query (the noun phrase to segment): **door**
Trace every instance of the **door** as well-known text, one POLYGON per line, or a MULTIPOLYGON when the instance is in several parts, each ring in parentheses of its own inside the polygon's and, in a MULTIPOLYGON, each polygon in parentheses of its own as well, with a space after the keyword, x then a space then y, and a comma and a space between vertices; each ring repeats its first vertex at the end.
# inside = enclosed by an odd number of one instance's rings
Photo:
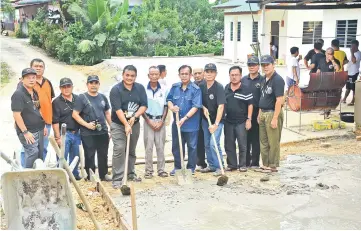
MULTIPOLYGON (((276 48, 277 49, 273 54, 271 50, 270 54, 274 56, 275 56, 276 60, 278 58, 279 44, 279 32, 280 22, 278 21, 271 21, 271 39, 270 44, 273 44, 276 48)), ((270 48, 271 49, 271 45, 270 48)))

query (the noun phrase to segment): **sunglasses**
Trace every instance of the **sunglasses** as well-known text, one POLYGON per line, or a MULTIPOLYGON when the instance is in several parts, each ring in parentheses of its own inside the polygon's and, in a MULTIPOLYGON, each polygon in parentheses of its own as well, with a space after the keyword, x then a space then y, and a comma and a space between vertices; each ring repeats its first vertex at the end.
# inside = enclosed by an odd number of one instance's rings
POLYGON ((60 87, 66 89, 67 88, 71 88, 73 86, 71 85, 65 85, 60 87))
POLYGON ((89 81, 91 82, 87 82, 90 84, 99 84, 99 81, 89 81))

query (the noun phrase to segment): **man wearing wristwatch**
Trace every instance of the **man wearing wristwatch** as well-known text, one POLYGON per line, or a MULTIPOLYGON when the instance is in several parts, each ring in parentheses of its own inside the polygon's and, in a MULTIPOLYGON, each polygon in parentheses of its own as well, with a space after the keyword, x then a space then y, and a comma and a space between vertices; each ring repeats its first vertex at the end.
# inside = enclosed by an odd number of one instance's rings
POLYGON ((187 65, 182 65, 178 70, 179 75, 181 82, 173 84, 172 88, 171 88, 167 97, 168 107, 174 114, 174 118, 172 126, 172 151, 174 158, 174 168, 169 174, 174 177, 176 169, 181 169, 181 165, 178 134, 176 120, 176 114, 178 111, 180 120, 178 125, 181 130, 182 146, 184 151, 185 144, 187 144, 188 158, 187 169, 191 169, 193 174, 195 171, 197 156, 197 145, 200 115, 199 109, 202 108, 201 92, 199 87, 195 84, 191 82, 192 72, 192 68, 187 65))
POLYGON ((111 122, 111 131, 113 143, 114 144, 113 149, 112 170, 113 176, 112 181, 113 188, 120 188, 122 184, 122 180, 125 174, 127 174, 130 181, 141 181, 141 178, 137 176, 135 172, 136 152, 136 148, 140 132, 139 118, 147 109, 147 96, 143 85, 135 82, 137 75, 137 69, 132 65, 128 65, 124 67, 122 75, 123 80, 112 88, 110 94, 110 102, 112 109, 111 122), (128 134, 130 134, 129 157, 128 163, 125 163, 126 146, 128 134), (124 174, 125 164, 128 164, 128 172, 124 174))
MULTIPOLYGON (((69 161, 69 165, 77 155, 79 158, 79 146, 81 143, 81 139, 79 130, 80 126, 72 117, 73 107, 74 109, 74 103, 78 97, 78 95, 72 93, 73 91, 73 84, 70 78, 62 78, 59 85, 61 93, 58 97, 54 99, 52 103, 53 117, 52 121, 53 125, 54 136, 56 141, 59 146, 61 145, 61 125, 65 123, 67 126, 65 145, 65 151, 64 155, 65 159, 69 161)), ((78 165, 77 163, 73 171, 73 174, 76 180, 81 180, 78 169, 78 165)))
POLYGON ((47 135, 47 130, 45 127, 45 123, 40 112, 40 105, 38 93, 34 89, 36 82, 36 78, 37 72, 31 68, 27 68, 22 71, 22 83, 14 93, 11 98, 11 107, 16 126, 16 131, 19 139, 24 149, 24 168, 32 168, 36 159, 43 159, 43 151, 44 145, 43 143, 44 135, 47 135))
POLYGON ((230 83, 225 86, 226 103, 225 110, 226 114, 225 119, 224 137, 225 141, 225 149, 227 156, 227 166, 226 171, 231 171, 239 169, 240 172, 246 172, 247 170, 246 160, 247 146, 247 132, 251 127, 253 108, 253 98, 252 87, 245 85, 241 82, 242 74, 242 69, 238 66, 232 66, 229 70, 230 83), (238 144, 239 151, 238 162, 237 159, 236 141, 238 144))
POLYGON ((165 123, 166 118, 168 113, 168 108, 166 100, 167 94, 167 90, 165 86, 159 83, 160 73, 159 69, 155 66, 151 66, 149 69, 149 73, 148 75, 150 82, 147 84, 146 91, 148 103, 148 107, 146 113, 143 113, 144 123, 144 134, 145 156, 145 173, 144 177, 147 179, 151 179, 153 176, 153 148, 155 144, 156 149, 157 159, 157 175, 161 177, 168 177, 168 173, 164 171, 165 166, 165 162, 164 149, 166 136, 165 123))
POLYGON ((220 169, 220 164, 217 157, 216 147, 221 155, 222 164, 223 166, 223 162, 222 151, 220 144, 220 138, 222 131, 223 127, 224 113, 224 106, 226 102, 225 94, 223 86, 219 82, 215 81, 217 74, 217 68, 215 64, 211 63, 205 65, 204 71, 205 75, 205 82, 199 85, 202 92, 203 113, 202 114, 202 127, 204 135, 204 140, 206 156, 208 167, 201 170, 202 173, 215 172, 214 175, 217 176, 221 174, 220 169), (214 143, 212 138, 212 134, 214 134, 216 140, 216 144, 214 143), (209 117, 212 125, 209 126, 208 117, 209 117))

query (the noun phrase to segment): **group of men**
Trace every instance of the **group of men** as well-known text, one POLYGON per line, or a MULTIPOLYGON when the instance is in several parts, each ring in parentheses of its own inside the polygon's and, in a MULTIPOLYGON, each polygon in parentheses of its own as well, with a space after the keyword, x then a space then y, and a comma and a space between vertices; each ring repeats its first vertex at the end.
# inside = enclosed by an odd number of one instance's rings
MULTIPOLYGON (((181 168, 180 145, 187 146, 188 161, 187 166, 193 173, 197 170, 203 173, 213 172, 216 176, 220 175, 220 164, 225 165, 218 162, 216 148, 222 156, 220 138, 224 127, 224 143, 227 156, 227 171, 238 170, 245 173, 249 167, 261 172, 276 172, 279 165, 280 142, 283 120, 282 112, 284 89, 284 80, 275 72, 273 56, 265 55, 260 60, 255 56, 250 57, 247 62, 249 74, 242 78, 242 68, 234 66, 229 69, 229 83, 224 87, 215 80, 218 74, 216 64, 210 63, 203 68, 192 69, 189 65, 182 65, 178 71, 180 82, 174 84, 169 88, 165 81, 166 71, 165 66, 150 66, 148 74, 149 82, 145 84, 136 83, 137 69, 132 65, 125 66, 122 75, 122 81, 112 87, 109 98, 99 92, 100 82, 98 76, 92 75, 87 78, 87 92, 77 95, 73 93, 73 84, 71 78, 61 78, 59 85, 61 94, 53 100, 54 92, 50 81, 43 77, 45 63, 39 59, 31 61, 31 67, 23 70, 21 81, 12 97, 12 106, 18 137, 24 149, 24 167, 31 168, 37 158, 44 159, 43 150, 46 144, 43 137, 48 135, 52 126, 56 142, 61 146, 60 127, 64 122, 67 126, 65 149, 65 158, 71 162, 79 153, 79 144, 83 145, 85 157, 85 168, 89 176, 89 169, 95 170, 95 156, 97 152, 99 178, 104 181, 112 181, 113 187, 120 188, 124 174, 128 175, 128 180, 141 181, 135 172, 136 150, 140 132, 140 117, 143 117, 144 139, 146 161, 144 178, 149 179, 153 177, 153 148, 156 147, 157 159, 157 176, 168 177, 165 167, 164 149, 168 114, 173 114, 172 135, 172 152, 174 156, 174 168, 169 175, 174 175, 176 170, 181 168), (112 176, 108 175, 108 150, 110 138, 113 142, 112 176), (127 140, 129 138, 129 162, 125 163, 127 140), (182 144, 179 144, 177 128, 180 128, 182 144), (258 73, 261 64, 265 78, 258 73), (259 167, 259 158, 261 152, 263 166, 259 167), (128 164, 128 172, 125 173, 125 164, 128 164), (216 143, 211 139, 214 134, 216 143), (239 150, 235 149, 237 141, 239 150)), ((73 173, 76 178, 80 179, 77 166, 73 173)))
MULTIPOLYGON (((347 63, 348 80, 346 84, 346 91, 341 103, 346 103, 346 100, 352 90, 353 94, 353 97, 351 101, 348 105, 354 105, 355 99, 355 83, 359 75, 360 64, 361 60, 361 53, 359 50, 359 40, 351 40, 350 54, 349 59, 344 51, 340 50, 340 43, 338 39, 331 40, 331 47, 327 48, 326 51, 322 49, 325 40, 319 39, 314 43, 314 49, 311 49, 304 58, 304 64, 306 68, 310 70, 310 73, 329 72, 337 72, 346 70, 344 67, 347 63)), ((300 70, 299 61, 303 58, 299 53, 299 47, 292 47, 290 50, 291 56, 288 62, 288 72, 286 80, 288 87, 296 84, 298 85, 300 81, 300 70)))

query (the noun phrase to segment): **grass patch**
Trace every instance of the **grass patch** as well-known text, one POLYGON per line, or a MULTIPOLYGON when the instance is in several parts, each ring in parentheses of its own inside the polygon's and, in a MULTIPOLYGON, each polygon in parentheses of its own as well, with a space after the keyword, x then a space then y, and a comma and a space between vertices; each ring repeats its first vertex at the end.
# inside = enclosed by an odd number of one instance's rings
POLYGON ((4 62, 1 62, 1 85, 2 87, 6 84, 10 82, 10 77, 11 79, 12 72, 8 64, 4 62))

